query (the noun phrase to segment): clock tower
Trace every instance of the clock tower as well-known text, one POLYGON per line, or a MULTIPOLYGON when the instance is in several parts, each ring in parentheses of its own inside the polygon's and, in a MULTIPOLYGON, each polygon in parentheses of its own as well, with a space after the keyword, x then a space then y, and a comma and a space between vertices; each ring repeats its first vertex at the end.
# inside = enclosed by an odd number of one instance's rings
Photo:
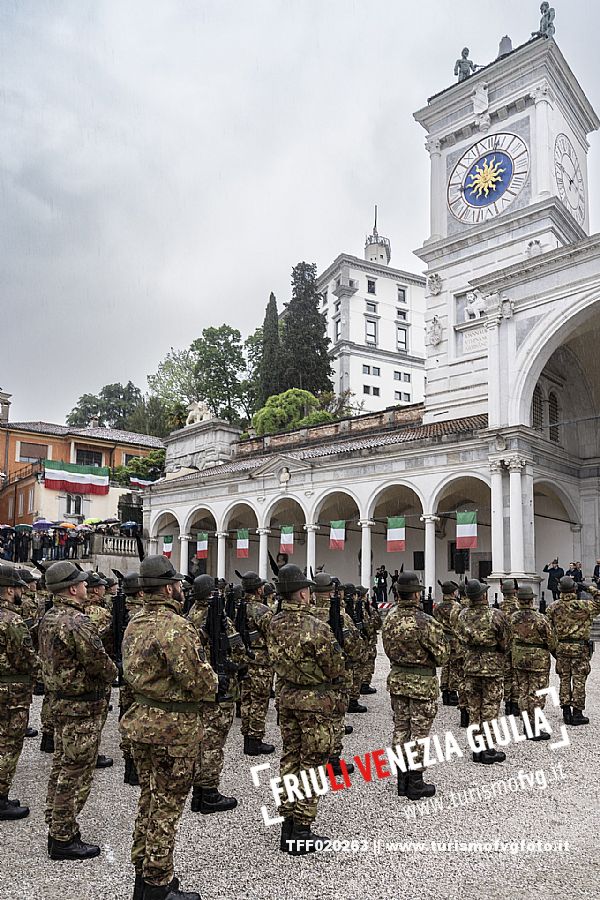
MULTIPOLYGON (((428 285, 426 324, 428 328, 426 422, 489 412, 488 352, 502 352, 492 346, 491 319, 511 315, 510 297, 485 296, 476 289, 477 280, 535 256, 582 241, 589 232, 587 136, 599 127, 600 122, 553 38, 537 37, 503 55, 471 76, 434 96, 414 116, 427 132, 426 146, 431 158, 431 234, 416 254, 427 264, 428 285)), ((500 49, 507 50, 505 38, 500 49)))

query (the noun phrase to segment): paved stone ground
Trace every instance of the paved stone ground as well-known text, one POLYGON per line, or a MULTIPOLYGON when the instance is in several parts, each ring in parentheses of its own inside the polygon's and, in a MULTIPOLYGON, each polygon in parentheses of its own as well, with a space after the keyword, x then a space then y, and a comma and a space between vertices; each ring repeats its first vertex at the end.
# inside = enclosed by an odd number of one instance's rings
MULTIPOLYGON (((417 804, 396 796, 392 778, 367 784, 355 773, 352 789, 325 796, 320 805, 319 831, 332 838, 365 841, 369 852, 340 852, 294 859, 277 852, 279 829, 262 825, 261 804, 273 805, 267 790, 252 787, 249 768, 255 761, 243 756, 237 719, 229 740, 222 789, 241 800, 236 811, 206 817, 185 811, 176 849, 176 869, 184 887, 200 889, 204 900, 227 898, 270 900, 386 900, 390 898, 519 898, 525 900, 542 897, 597 898, 600 894, 600 858, 597 839, 600 826, 600 663, 597 658, 588 682, 588 710, 593 724, 585 728, 569 728, 572 745, 551 753, 547 743, 522 743, 508 748, 507 762, 487 768, 474 765, 468 757, 437 766, 429 772, 445 807, 421 816, 417 804), (495 850, 446 852, 387 850, 385 842, 521 841, 571 841, 571 851, 534 853, 495 850), (565 775, 544 790, 538 786, 495 798, 474 797, 467 806, 449 807, 452 792, 483 788, 498 780, 543 769, 549 782, 559 762, 565 775), (373 839, 383 841, 379 855, 371 850, 373 839)), ((3 900, 123 900, 132 896, 133 873, 129 861, 129 844, 138 791, 123 784, 123 767, 118 748, 116 702, 104 732, 103 751, 116 757, 114 768, 97 772, 91 797, 81 817, 84 837, 102 844, 102 857, 86 863, 50 862, 45 851, 46 835, 42 811, 50 758, 39 752, 39 739, 27 740, 12 794, 31 804, 31 818, 14 825, 0 823, 0 874, 3 900)), ((391 717, 385 686, 387 663, 380 648, 375 683, 379 692, 368 699, 370 713, 348 717, 356 731, 346 739, 346 758, 390 745, 391 717)), ((462 748, 467 744, 455 709, 441 707, 434 728, 439 735, 452 728, 462 748)), ((281 747, 273 709, 269 713, 267 737, 281 747)), ((548 718, 553 729, 560 724, 559 710, 548 708, 548 718)), ((36 698, 31 723, 39 727, 40 698, 36 698)))

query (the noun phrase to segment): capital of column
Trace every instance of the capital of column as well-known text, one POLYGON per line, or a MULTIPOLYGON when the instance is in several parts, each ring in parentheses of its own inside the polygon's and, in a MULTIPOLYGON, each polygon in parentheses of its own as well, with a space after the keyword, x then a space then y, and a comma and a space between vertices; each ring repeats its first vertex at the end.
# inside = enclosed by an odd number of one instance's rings
POLYGON ((257 528, 255 532, 259 535, 270 535, 271 533, 271 529, 269 528, 263 527, 265 528, 257 528))
POLYGON ((522 472, 527 462, 524 458, 516 456, 508 459, 507 464, 510 472, 522 472))
POLYGON ((504 470, 504 461, 500 459, 496 460, 491 460, 489 463, 489 469, 492 474, 497 473, 502 473, 504 470))
POLYGON ((579 524, 574 523, 570 524, 570 529, 572 533, 580 533, 582 530, 582 525, 580 524, 579 524))
POLYGON ((427 523, 436 523, 440 521, 440 517, 434 514, 425 514, 420 516, 420 521, 427 523))
POLYGON ((441 140, 437 138, 431 137, 427 137, 425 144, 426 149, 430 156, 437 155, 441 155, 441 140))
POLYGON ((542 102, 545 102, 549 104, 554 104, 555 96, 549 83, 545 80, 534 87, 530 94, 530 96, 534 101, 536 105, 542 102))
POLYGON ((319 530, 321 526, 317 524, 306 524, 302 527, 305 532, 311 532, 315 533, 319 530))
POLYGON ((190 534, 181 534, 178 538, 180 542, 190 542, 193 538, 194 537, 190 534))
POLYGON ((373 527, 376 523, 371 520, 368 519, 364 520, 360 520, 357 524, 362 528, 369 528, 373 527))

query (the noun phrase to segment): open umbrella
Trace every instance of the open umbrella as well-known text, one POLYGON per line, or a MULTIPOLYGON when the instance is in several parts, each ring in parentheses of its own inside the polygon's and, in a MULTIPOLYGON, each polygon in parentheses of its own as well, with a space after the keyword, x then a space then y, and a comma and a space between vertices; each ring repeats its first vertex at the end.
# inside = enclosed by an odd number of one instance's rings
POLYGON ((20 524, 15 526, 15 531, 24 532, 28 532, 32 531, 32 526, 28 524, 20 524))
POLYGON ((115 524, 119 523, 119 519, 112 517, 114 518, 109 518, 102 520, 103 524, 115 524))
POLYGON ((133 528, 138 527, 138 523, 133 521, 124 522, 121 526, 122 529, 129 529, 133 528))
POLYGON ((2 524, 0 524, 0 530, 13 530, 13 526, 2 524))
POLYGON ((76 526, 73 523, 63 522, 56 526, 61 529, 75 529, 76 526))
POLYGON ((44 519, 40 519, 33 523, 33 529, 38 530, 47 530, 50 528, 54 527, 54 523, 44 519))
POLYGON ((103 519, 97 517, 95 518, 89 518, 84 520, 83 524, 86 525, 93 525, 102 523, 103 519))
POLYGON ((80 524, 76 526, 75 530, 79 532, 87 532, 92 531, 90 527, 84 524, 80 524))

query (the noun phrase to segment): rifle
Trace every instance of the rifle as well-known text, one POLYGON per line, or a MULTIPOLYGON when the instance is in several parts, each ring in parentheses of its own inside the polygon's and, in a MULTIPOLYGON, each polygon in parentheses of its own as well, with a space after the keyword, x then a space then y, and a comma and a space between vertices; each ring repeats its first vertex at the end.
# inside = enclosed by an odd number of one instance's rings
POLYGON ((494 595, 494 600, 493 607, 497 609, 499 608, 498 595, 497 591, 494 595))
POLYGON ((341 615, 341 609, 339 587, 336 582, 333 595, 330 599, 329 625, 338 643, 343 650, 344 647, 344 633, 341 615))
POLYGON ((233 583, 229 583, 227 589, 225 593, 225 612, 227 617, 233 621, 236 615, 235 604, 235 596, 234 587, 233 583))
POLYGON ((429 615, 433 615, 433 606, 432 587, 429 586, 426 599, 423 591, 423 608, 425 613, 429 615))
POLYGON ((545 593, 543 590, 541 593, 541 597, 539 605, 539 611, 543 614, 547 613, 546 612, 547 606, 545 598, 545 593))
POLYGON ((359 598, 354 604, 354 620, 355 624, 362 636, 366 639, 366 636, 364 632, 364 614, 363 601, 359 598))
POLYGON ((251 648, 253 642, 258 632, 251 632, 248 619, 247 608, 247 602, 244 596, 242 597, 239 604, 235 619, 235 626, 236 630, 240 635, 245 645, 247 654, 250 659, 255 659, 255 655, 251 648))
POLYGON ((237 671, 237 667, 232 663, 230 656, 229 639, 227 633, 227 624, 224 607, 224 600, 219 591, 215 590, 209 599, 208 611, 206 623, 206 628, 208 635, 211 665, 218 677, 218 682, 217 702, 229 701, 234 699, 229 691, 230 675, 237 671))
POLYGON ((119 586, 118 593, 113 597, 112 608, 113 656, 118 669, 118 674, 117 681, 119 686, 123 686, 123 675, 122 644, 124 635, 129 619, 126 606, 126 599, 122 589, 123 574, 119 570, 111 569, 119 581, 119 586))

